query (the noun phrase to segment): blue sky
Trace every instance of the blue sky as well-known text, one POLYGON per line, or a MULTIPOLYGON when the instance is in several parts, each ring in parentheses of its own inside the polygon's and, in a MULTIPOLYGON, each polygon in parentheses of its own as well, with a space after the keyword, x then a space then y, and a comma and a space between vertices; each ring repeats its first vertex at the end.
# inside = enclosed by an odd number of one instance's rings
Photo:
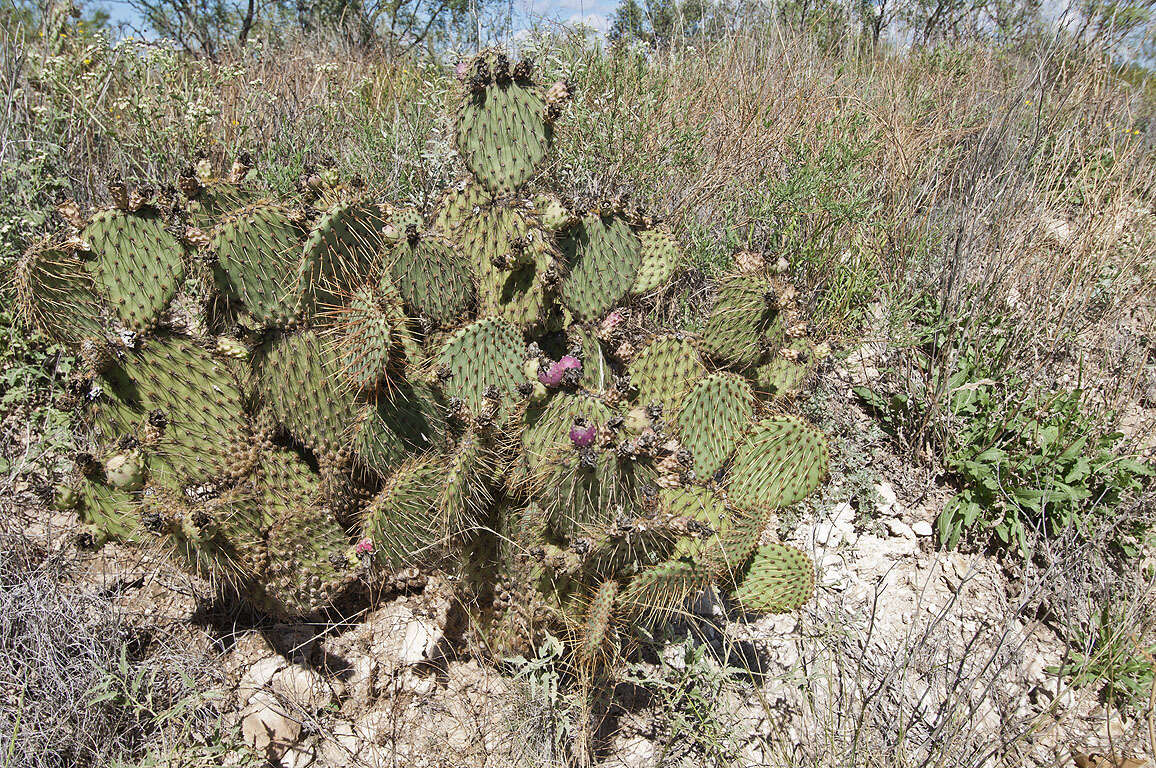
MULTIPOLYGON (((513 0, 515 15, 527 21, 581 22, 601 32, 607 31, 617 0, 513 0)), ((135 23, 139 18, 125 0, 97 0, 91 5, 101 7, 109 12, 114 24, 120 22, 135 23)))

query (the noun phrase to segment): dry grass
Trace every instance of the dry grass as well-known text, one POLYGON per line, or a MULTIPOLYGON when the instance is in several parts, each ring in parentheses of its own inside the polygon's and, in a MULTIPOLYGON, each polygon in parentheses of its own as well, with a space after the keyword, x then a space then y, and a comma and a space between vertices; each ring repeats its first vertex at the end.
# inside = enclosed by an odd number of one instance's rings
POLYGON ((4 522, 0 545, 5 555, 0 559, 0 764, 8 768, 45 768, 133 763, 147 753, 177 751, 187 756, 187 765, 202 764, 183 748, 206 744, 205 738, 219 727, 219 715, 199 691, 214 678, 211 665, 159 631, 131 621, 104 593, 77 583, 75 549, 49 551, 4 522))

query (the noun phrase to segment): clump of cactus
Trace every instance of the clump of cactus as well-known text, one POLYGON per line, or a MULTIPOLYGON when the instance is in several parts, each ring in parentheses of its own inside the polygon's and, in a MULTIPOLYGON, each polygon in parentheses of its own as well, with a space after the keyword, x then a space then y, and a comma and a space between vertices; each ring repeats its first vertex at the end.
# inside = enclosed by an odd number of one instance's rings
POLYGON ((475 626, 499 654, 522 652, 546 631, 571 638, 576 660, 602 664, 632 631, 668 620, 711 585, 749 611, 790 612, 812 594, 812 564, 803 553, 763 538, 769 517, 818 488, 827 473, 827 444, 815 427, 775 409, 775 397, 800 385, 808 362, 787 289, 759 270, 723 277, 701 334, 627 332, 623 319, 638 299, 665 288, 679 271, 681 255, 673 234, 621 200, 567 205, 541 176, 568 87, 534 85, 531 64, 488 51, 458 69, 465 90, 456 123, 457 147, 470 175, 427 212, 391 204, 356 183, 339 185, 329 172, 310 172, 294 196, 270 200, 252 186, 246 161, 222 179, 189 169, 168 199, 112 183, 113 205, 88 217, 64 204, 67 230, 29 249, 16 275, 20 307, 41 331, 75 350, 83 365, 68 391, 79 416, 77 469, 57 489, 57 504, 79 514, 95 543, 158 537, 191 568, 262 610, 285 618, 323 614, 425 573, 440 572, 454 582, 475 626))

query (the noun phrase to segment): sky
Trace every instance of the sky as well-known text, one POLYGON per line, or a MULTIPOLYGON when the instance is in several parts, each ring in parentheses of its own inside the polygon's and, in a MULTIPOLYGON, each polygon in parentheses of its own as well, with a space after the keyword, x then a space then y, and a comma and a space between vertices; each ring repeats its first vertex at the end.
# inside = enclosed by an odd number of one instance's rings
MULTIPOLYGON (((517 19, 521 19, 526 27, 540 21, 571 23, 582 23, 601 33, 608 31, 617 0, 512 0, 517 28, 517 19)), ((125 0, 97 0, 91 4, 95 7, 101 7, 108 11, 113 25, 123 22, 134 25, 139 21, 139 17, 125 0)))

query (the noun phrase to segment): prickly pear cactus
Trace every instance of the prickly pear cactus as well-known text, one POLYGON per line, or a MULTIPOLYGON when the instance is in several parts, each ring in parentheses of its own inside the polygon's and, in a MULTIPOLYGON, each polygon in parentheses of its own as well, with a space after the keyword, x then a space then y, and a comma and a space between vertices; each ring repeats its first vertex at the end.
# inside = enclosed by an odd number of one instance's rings
POLYGON ((393 204, 358 184, 342 185, 329 169, 308 172, 299 196, 275 197, 259 189, 258 172, 239 162, 226 181, 201 170, 180 175, 181 199, 170 208, 114 185, 115 206, 86 218, 69 206, 69 227, 26 252, 15 272, 20 309, 31 324, 76 351, 82 362, 70 387, 79 415, 77 467, 57 488, 56 502, 89 525, 88 541, 160 539, 188 567, 261 610, 285 617, 317 615, 414 582, 413 572, 447 571, 462 590, 462 602, 496 653, 525 652, 545 631, 568 637, 580 668, 611 664, 623 639, 686 614, 689 601, 713 584, 745 611, 791 611, 806 601, 812 588, 811 562, 801 551, 763 541, 770 514, 805 497, 822 483, 827 470, 827 445, 818 430, 772 406, 802 386, 814 356, 781 286, 759 273, 728 277, 714 285, 714 303, 700 335, 655 326, 623 336, 631 302, 668 293, 683 260, 674 234, 621 203, 580 204, 557 195, 541 177, 568 86, 536 87, 530 65, 490 51, 459 68, 465 91, 456 124, 457 149, 469 174, 426 212, 393 204))

